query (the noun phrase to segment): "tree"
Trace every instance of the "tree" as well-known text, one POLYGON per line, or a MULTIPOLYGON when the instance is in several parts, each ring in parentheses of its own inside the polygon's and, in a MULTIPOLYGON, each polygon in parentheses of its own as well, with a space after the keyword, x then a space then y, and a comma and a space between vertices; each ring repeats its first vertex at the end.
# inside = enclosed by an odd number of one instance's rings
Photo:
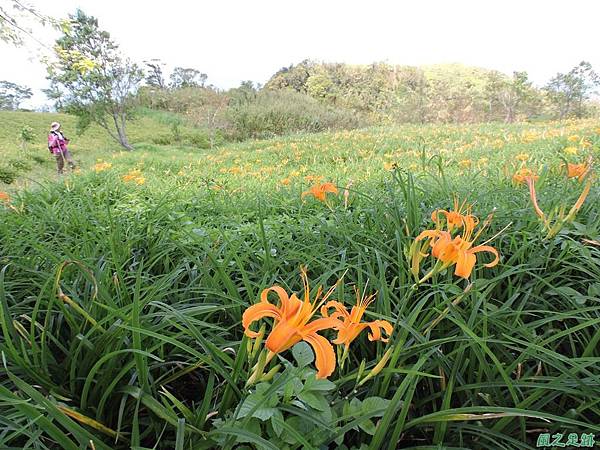
POLYGON ((394 111, 399 121, 404 122, 410 122, 425 123, 427 116, 427 107, 429 83, 422 70, 416 67, 408 67, 400 71, 396 69, 396 82, 393 88, 393 97, 395 102, 393 106, 394 111))
POLYGON ((504 109, 504 121, 508 123, 514 122, 520 107, 533 97, 534 93, 533 87, 528 75, 527 72, 514 72, 512 78, 504 82, 500 90, 499 99, 504 109))
POLYGON ((96 123, 106 130, 111 137, 127 150, 133 149, 128 140, 126 132, 126 120, 133 107, 132 97, 143 77, 143 73, 138 66, 122 56, 118 50, 118 46, 110 37, 109 33, 100 29, 96 18, 87 15, 80 9, 74 15, 70 15, 71 25, 56 42, 55 50, 57 61, 48 67, 49 77, 52 84, 51 90, 55 96, 59 95, 65 110, 78 116, 80 130, 84 129, 92 123, 96 123))
POLYGON ((600 85, 600 80, 598 76, 594 71, 590 63, 583 61, 565 74, 559 73, 549 81, 545 88, 551 103, 556 109, 559 119, 563 119, 571 115, 578 117, 582 117, 585 112, 585 103, 592 95, 596 86, 600 85))
POLYGON ((165 65, 160 60, 156 59, 151 59, 153 60, 144 61, 147 67, 145 81, 149 86, 161 89, 167 89, 167 84, 163 74, 162 67, 165 65))
POLYGON ((17 110, 23 101, 32 97, 32 91, 30 88, 6 81, 0 81, 0 110, 17 110))
POLYGON ((245 80, 247 81, 242 81, 239 87, 230 89, 227 93, 227 95, 230 99, 229 106, 236 107, 246 105, 256 99, 257 94, 259 90, 259 86, 255 86, 253 82, 249 80, 245 80))
POLYGON ((30 24, 51 25, 54 29, 59 29, 63 24, 59 21, 49 16, 43 15, 30 6, 24 4, 19 0, 7 0, 5 5, 0 5, 0 40, 16 46, 22 46, 26 37, 35 40, 40 46, 46 46, 36 38, 29 27, 30 24))
POLYGON ((188 114, 192 121, 198 126, 205 126, 208 130, 211 149, 215 146, 217 136, 217 132, 226 128, 228 124, 225 114, 227 106, 229 102, 229 97, 214 89, 203 88, 198 90, 202 92, 202 97, 201 104, 191 109, 188 114))
POLYGON ((188 87, 204 87, 207 79, 207 74, 202 73, 198 70, 190 68, 175 67, 170 77, 171 81, 171 87, 175 89, 183 88, 188 87))

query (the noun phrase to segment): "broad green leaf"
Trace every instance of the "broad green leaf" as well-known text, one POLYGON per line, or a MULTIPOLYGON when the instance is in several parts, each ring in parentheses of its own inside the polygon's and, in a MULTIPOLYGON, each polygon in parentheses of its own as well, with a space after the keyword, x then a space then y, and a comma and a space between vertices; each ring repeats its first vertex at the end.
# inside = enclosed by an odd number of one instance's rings
POLYGON ((299 368, 302 368, 312 363, 314 359, 314 355, 312 350, 308 344, 304 342, 300 342, 292 347, 292 354, 299 368))

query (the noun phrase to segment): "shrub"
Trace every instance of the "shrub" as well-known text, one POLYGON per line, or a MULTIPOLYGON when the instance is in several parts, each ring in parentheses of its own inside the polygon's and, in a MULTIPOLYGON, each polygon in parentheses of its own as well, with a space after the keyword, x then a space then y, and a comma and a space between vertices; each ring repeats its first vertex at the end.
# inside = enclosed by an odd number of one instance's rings
POLYGON ((9 166, 4 165, 0 165, 0 182, 7 184, 12 184, 16 179, 18 175, 18 171, 13 168, 9 166))
POLYGON ((208 135, 204 132, 199 130, 197 131, 189 132, 184 134, 181 139, 184 144, 196 147, 203 148, 210 148, 210 141, 208 135))
POLYGON ((353 129, 365 124, 365 119, 353 111, 337 107, 303 93, 287 90, 267 90, 257 91, 252 87, 247 86, 224 92, 210 88, 190 87, 171 90, 146 89, 139 93, 138 101, 141 106, 139 111, 170 127, 171 135, 167 138, 161 135, 152 139, 155 144, 164 145, 178 142, 203 148, 215 146, 226 140, 239 140, 277 136, 292 132, 316 132, 334 129, 353 129), (183 131, 183 125, 187 122, 203 132, 187 134, 183 131), (185 113, 185 119, 180 115, 185 113))
POLYGON ((41 156, 41 155, 32 154, 28 156, 32 161, 36 162, 36 163, 41 165, 46 163, 47 161, 48 163, 48 158, 46 157, 41 156))
POLYGON ((171 135, 167 135, 163 134, 164 135, 158 135, 151 138, 152 143, 159 145, 168 145, 173 143, 173 138, 171 135))
POLYGON ((231 107, 228 111, 228 118, 230 123, 229 132, 232 138, 240 140, 250 138, 260 138, 286 134, 292 132, 316 132, 334 129, 349 129, 356 128, 364 124, 363 120, 354 112, 329 106, 307 95, 287 90, 271 91, 267 90, 259 92, 254 101, 231 107))
POLYGON ((23 160, 19 159, 13 159, 8 161, 9 165, 20 171, 26 171, 31 169, 31 165, 27 162, 23 160))

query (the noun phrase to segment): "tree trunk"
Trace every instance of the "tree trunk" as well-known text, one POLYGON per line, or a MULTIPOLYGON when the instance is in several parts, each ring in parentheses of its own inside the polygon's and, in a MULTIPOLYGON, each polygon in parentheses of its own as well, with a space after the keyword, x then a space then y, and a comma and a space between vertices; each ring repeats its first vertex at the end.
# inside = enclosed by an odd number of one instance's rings
POLYGON ((135 149, 129 144, 125 129, 125 121, 123 116, 119 118, 117 114, 113 114, 113 118, 115 125, 117 133, 117 139, 121 146, 128 151, 131 151, 135 149))
POLYGON ((135 149, 130 145, 130 144, 124 130, 120 128, 119 128, 118 132, 119 138, 119 142, 126 150, 131 151, 135 149))

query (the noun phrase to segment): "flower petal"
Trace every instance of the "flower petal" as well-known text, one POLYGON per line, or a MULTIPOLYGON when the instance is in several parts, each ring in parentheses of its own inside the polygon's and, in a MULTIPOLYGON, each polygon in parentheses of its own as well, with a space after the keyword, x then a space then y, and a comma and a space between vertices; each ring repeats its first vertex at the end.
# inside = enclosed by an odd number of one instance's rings
POLYGON ((320 310, 322 316, 326 318, 330 316, 329 313, 329 309, 333 308, 335 312, 331 316, 331 317, 336 318, 340 318, 340 316, 344 318, 350 317, 349 316, 348 312, 345 306, 341 303, 337 301, 331 300, 322 306, 320 310))
POLYGON ((368 339, 371 341, 375 341, 380 340, 383 342, 388 342, 389 338, 391 335, 393 330, 393 326, 387 321, 383 320, 376 320, 367 324, 372 332, 368 334, 368 339), (381 335, 381 330, 382 328, 388 338, 383 338, 381 335))
POLYGON ((494 248, 490 246, 484 245, 479 245, 467 251, 470 253, 487 252, 491 253, 495 255, 495 259, 491 262, 483 265, 486 267, 489 268, 493 267, 498 264, 499 260, 499 256, 498 251, 494 248))
POLYGON ((315 333, 322 330, 329 329, 339 329, 344 325, 341 321, 336 318, 332 317, 322 317, 314 320, 303 327, 300 332, 303 336, 306 335, 315 333))
POLYGON ((326 338, 315 333, 304 336, 304 340, 312 346, 314 351, 316 360, 315 364, 318 371, 317 378, 326 378, 332 374, 335 369, 336 361, 333 347, 326 338))
POLYGON ((299 303, 301 303, 294 295, 290 298, 287 293, 282 287, 278 286, 273 286, 263 290, 261 294, 260 302, 265 303, 269 303, 268 299, 268 295, 270 292, 274 292, 278 295, 280 302, 280 311, 281 317, 288 317, 294 314, 300 306, 299 303))
POLYGON ((473 253, 462 250, 463 251, 459 251, 456 262, 455 275, 467 279, 471 274, 474 266, 476 262, 476 257, 473 253))
POLYGON ((321 185, 320 187, 323 192, 328 192, 337 194, 338 192, 338 190, 336 186, 332 183, 328 182, 321 185))
POLYGON ((292 323, 284 318, 284 319, 275 325, 268 336, 265 342, 265 346, 273 353, 280 353, 290 348, 302 339, 302 336, 298 327, 296 324, 292 323))
POLYGON ((431 239, 439 237, 441 231, 437 230, 423 230, 415 239, 417 242, 426 238, 430 238, 431 239))
POLYGON ((261 302, 251 306, 243 313, 242 322, 246 335, 251 338, 255 338, 260 334, 251 330, 248 327, 254 322, 265 317, 271 317, 277 320, 281 320, 281 310, 277 307, 267 302, 261 302))

